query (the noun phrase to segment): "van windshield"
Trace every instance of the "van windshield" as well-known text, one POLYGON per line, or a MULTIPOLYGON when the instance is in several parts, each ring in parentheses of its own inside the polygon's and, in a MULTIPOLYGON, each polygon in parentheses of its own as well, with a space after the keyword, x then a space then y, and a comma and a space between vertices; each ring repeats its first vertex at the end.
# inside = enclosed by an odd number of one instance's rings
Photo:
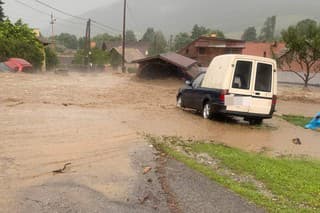
POLYGON ((259 63, 257 65, 256 79, 255 84, 255 91, 271 92, 272 78, 272 65, 269 64, 259 63))
POLYGON ((234 76, 232 87, 238 89, 249 89, 250 87, 251 80, 252 66, 252 62, 248 61, 237 61, 234 76))

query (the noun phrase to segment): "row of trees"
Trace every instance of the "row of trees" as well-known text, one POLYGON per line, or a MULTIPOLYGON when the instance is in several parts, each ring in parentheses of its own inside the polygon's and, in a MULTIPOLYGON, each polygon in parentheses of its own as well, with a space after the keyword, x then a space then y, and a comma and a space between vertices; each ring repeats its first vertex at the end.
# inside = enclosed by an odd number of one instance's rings
POLYGON ((274 41, 276 38, 275 39, 276 20, 276 16, 271 16, 266 19, 259 35, 258 36, 256 28, 252 26, 247 28, 242 35, 241 39, 247 41, 274 41))
POLYGON ((5 17, 2 6, 4 3, 3 4, 2 0, 0 0, 0 22, 4 21, 5 17))

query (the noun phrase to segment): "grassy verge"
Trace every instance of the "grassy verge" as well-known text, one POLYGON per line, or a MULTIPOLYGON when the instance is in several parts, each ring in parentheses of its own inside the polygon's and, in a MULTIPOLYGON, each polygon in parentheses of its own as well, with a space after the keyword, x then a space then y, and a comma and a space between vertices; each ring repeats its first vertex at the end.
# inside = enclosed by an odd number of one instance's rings
POLYGON ((186 141, 176 138, 164 137, 160 138, 148 137, 149 141, 157 148, 172 157, 182 162, 191 168, 205 175, 211 179, 227 187, 251 201, 271 212, 320 212, 320 162, 305 159, 287 158, 274 158, 259 154, 250 153, 221 145, 214 144, 206 142, 192 141, 186 141), (196 156, 208 156, 205 161, 201 160, 196 156), (211 163, 214 162, 214 167, 211 163))
POLYGON ((304 127, 313 119, 311 117, 307 117, 295 115, 282 115, 281 118, 297 126, 304 127))

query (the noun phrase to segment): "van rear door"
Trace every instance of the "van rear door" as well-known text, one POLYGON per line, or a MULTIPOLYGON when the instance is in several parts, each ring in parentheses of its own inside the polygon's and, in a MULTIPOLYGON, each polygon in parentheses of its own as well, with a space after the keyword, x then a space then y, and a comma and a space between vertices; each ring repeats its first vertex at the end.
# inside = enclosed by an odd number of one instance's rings
POLYGON ((253 74, 254 78, 254 82, 252 96, 251 105, 249 109, 249 113, 264 114, 269 114, 271 110, 272 101, 273 93, 274 76, 275 74, 273 65, 271 64, 266 63, 262 62, 257 62, 255 67, 255 71, 253 74))
POLYGON ((232 82, 229 90, 229 94, 225 98, 225 104, 227 108, 228 111, 245 112, 245 113, 249 112, 249 110, 251 103, 252 90, 251 88, 253 76, 254 61, 248 60, 236 60, 235 63, 235 68, 234 70, 232 82))

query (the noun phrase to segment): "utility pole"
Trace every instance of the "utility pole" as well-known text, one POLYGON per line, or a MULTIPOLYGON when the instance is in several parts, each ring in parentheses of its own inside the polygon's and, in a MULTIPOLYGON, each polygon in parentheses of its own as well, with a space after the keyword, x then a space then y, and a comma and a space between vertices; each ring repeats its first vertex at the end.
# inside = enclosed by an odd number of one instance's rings
POLYGON ((90 18, 87 22, 85 38, 85 59, 84 64, 87 66, 89 63, 89 57, 91 53, 90 51, 91 47, 91 20, 90 18))
POLYGON ((51 39, 53 49, 55 49, 55 40, 54 35, 55 37, 54 32, 54 25, 56 21, 56 19, 54 17, 53 13, 51 13, 51 21, 50 22, 52 29, 50 30, 52 30, 51 34, 52 32, 51 39))
POLYGON ((124 0, 124 4, 123 19, 123 34, 122 38, 123 36, 122 47, 122 72, 125 72, 126 69, 125 64, 125 54, 126 38, 126 10, 127 0, 124 0))

